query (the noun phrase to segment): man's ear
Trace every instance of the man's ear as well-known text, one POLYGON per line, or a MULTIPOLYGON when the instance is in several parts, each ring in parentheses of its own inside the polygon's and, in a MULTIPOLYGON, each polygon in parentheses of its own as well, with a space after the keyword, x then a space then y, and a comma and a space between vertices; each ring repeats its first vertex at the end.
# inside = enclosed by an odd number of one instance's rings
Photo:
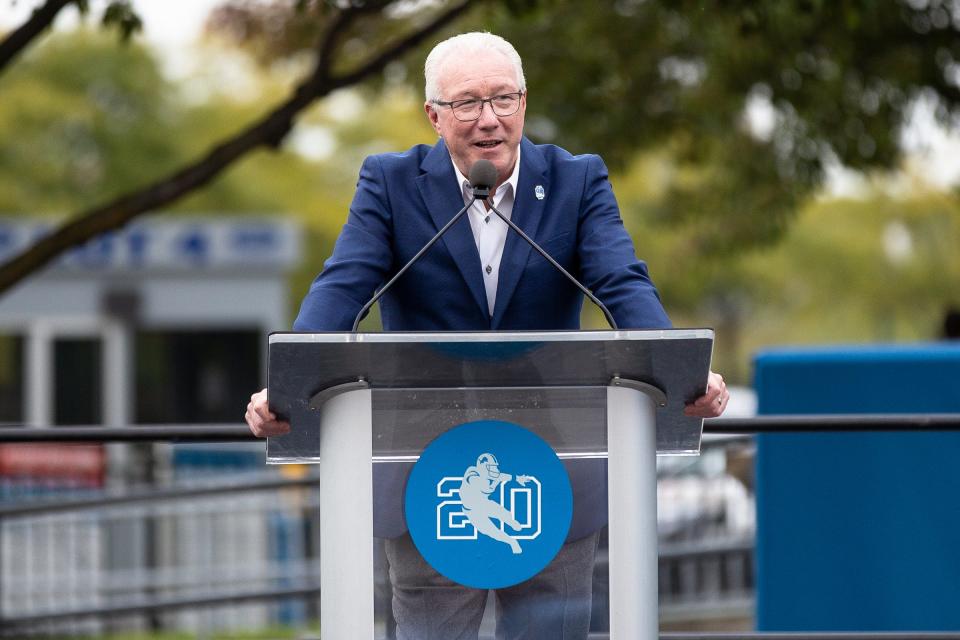
POLYGON ((439 114, 432 103, 426 101, 424 105, 425 112, 431 124, 439 136, 442 135, 439 123, 439 114))

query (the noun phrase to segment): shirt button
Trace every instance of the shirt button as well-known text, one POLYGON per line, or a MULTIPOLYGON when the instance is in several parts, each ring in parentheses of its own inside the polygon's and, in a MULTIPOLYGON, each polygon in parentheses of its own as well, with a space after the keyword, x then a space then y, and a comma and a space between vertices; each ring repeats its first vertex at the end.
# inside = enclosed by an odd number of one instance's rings
POLYGON ((489 215, 485 217, 485 223, 489 223, 490 219, 490 217, 489 215))
POLYGON ((488 264, 485 268, 485 272, 489 275, 492 271, 492 267, 489 265, 488 264))

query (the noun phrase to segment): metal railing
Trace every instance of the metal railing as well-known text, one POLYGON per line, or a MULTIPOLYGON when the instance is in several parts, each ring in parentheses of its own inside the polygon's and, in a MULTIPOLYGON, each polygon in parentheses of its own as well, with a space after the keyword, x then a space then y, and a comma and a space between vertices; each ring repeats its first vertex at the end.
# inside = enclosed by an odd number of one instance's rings
POLYGON ((306 539, 310 537, 304 512, 318 513, 314 479, 249 478, 245 480, 139 490, 117 495, 79 496, 0 506, 0 613, 0 635, 20 637, 28 633, 57 634, 100 634, 115 626, 111 620, 137 618, 132 628, 174 627, 198 632, 223 626, 197 610, 217 606, 216 617, 260 628, 279 617, 265 605, 237 607, 238 603, 263 603, 293 598, 315 598, 318 592, 319 562, 306 539), (270 551, 279 545, 290 548, 286 562, 270 551))
MULTIPOLYGON (((109 620, 137 615, 149 628, 158 620, 177 627, 172 617, 192 610, 255 604, 262 607, 294 599, 316 602, 319 592, 313 558, 300 573, 273 570, 272 583, 256 585, 244 580, 242 588, 190 591, 188 582, 168 571, 145 589, 142 585, 123 594, 123 581, 118 579, 117 596, 106 602, 68 604, 38 611, 27 608, 14 614, 2 605, 11 604, 9 590, 0 590, 0 635, 20 637, 25 632, 100 632, 110 629, 109 620)), ((50 501, 0 505, 0 580, 16 555, 16 523, 33 522, 33 527, 54 527, 61 516, 76 530, 83 530, 85 513, 104 519, 138 518, 170 530, 170 523, 160 524, 162 518, 184 509, 196 516, 211 511, 210 499, 241 495, 306 491, 314 496, 298 503, 294 510, 300 518, 304 508, 315 510, 315 477, 296 478, 258 477, 244 480, 147 489, 50 501), (177 508, 161 507, 172 502, 177 508)), ((703 451, 752 444, 752 433, 767 433, 960 431, 959 414, 913 415, 879 415, 772 416, 744 419, 718 419, 705 421, 703 451)), ((661 544, 661 592, 667 602, 688 587, 676 586, 701 572, 705 562, 716 568, 708 582, 720 580, 744 593, 752 589, 752 542, 728 539, 702 544, 678 541, 661 544)), ((0 428, 0 444, 20 442, 256 442, 245 426, 177 426, 0 428)), ((960 640, 960 634, 822 634, 664 633, 661 637, 673 640, 734 640, 741 637, 753 640, 795 640, 808 637, 820 640, 857 640, 868 637, 897 640, 901 637, 960 640)), ((263 501, 264 510, 277 507, 279 502, 275 496, 263 501)), ((724 584, 705 587, 720 592, 724 584)))
MULTIPOLYGON (((189 588, 199 586, 188 571, 155 567, 148 581, 144 573, 125 575, 102 575, 88 584, 107 595, 98 602, 67 597, 75 580, 65 579, 67 566, 45 578, 34 579, 25 592, 6 597, 6 604, 24 610, 14 615, 6 610, 0 621, 0 627, 7 630, 100 631, 99 627, 86 624, 58 625, 62 622, 160 614, 185 609, 295 598, 315 600, 319 593, 318 568, 315 561, 299 574, 275 572, 275 577, 297 585, 237 590, 215 585, 204 593, 189 588), (61 599, 54 607, 50 602, 51 581, 58 578, 65 583, 59 587, 61 599)), ((162 519, 197 518, 211 510, 210 499, 243 495, 246 502, 253 493, 274 493, 317 489, 317 478, 311 476, 300 478, 260 478, 174 487, 143 489, 114 495, 84 496, 69 499, 45 500, 0 506, 0 548, 17 546, 19 539, 48 539, 52 528, 76 532, 78 522, 89 528, 109 529, 120 521, 155 522, 162 519)), ((720 564, 732 560, 743 564, 753 545, 748 542, 714 542, 709 549, 690 543, 665 543, 661 555, 662 591, 665 602, 700 601, 706 592, 716 600, 721 591, 709 585, 734 584, 739 592, 752 588, 752 574, 742 569, 734 573, 740 577, 732 582, 720 564), (703 565, 719 563, 705 571, 703 565)), ((597 570, 602 583, 607 569, 607 553, 603 546, 597 556, 597 570)), ((312 511, 318 507, 312 495, 304 504, 312 511)), ((274 505, 274 498, 257 501, 261 508, 274 505)), ((168 533, 184 524, 168 523, 168 533)), ((213 553, 208 545, 201 553, 213 553)))
MULTIPOLYGON (((855 414, 771 415, 746 418, 718 418, 704 420, 703 433, 726 435, 772 433, 849 432, 891 432, 920 431, 947 432, 960 430, 960 414, 947 413, 943 414, 855 414)), ((38 428, 26 426, 0 426, 0 443, 53 442, 97 442, 162 442, 177 443, 200 442, 258 442, 245 425, 177 425, 107 426, 100 427, 80 426, 62 426, 38 428)))

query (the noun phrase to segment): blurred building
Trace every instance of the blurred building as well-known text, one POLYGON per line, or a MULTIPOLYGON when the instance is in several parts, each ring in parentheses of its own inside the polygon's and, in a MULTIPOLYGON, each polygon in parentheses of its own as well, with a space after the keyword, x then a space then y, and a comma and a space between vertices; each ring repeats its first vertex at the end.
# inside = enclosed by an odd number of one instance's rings
MULTIPOLYGON (((237 422, 237 399, 248 395, 264 376, 264 333, 288 328, 288 288, 284 274, 300 260, 299 233, 295 223, 275 218, 230 218, 188 219, 170 216, 143 219, 116 233, 106 234, 66 255, 0 298, 0 421, 39 427, 62 425, 106 425, 237 422)), ((0 261, 5 261, 51 230, 52 222, 16 218, 0 219, 0 261)))
MULTIPOLYGON (((118 232, 106 234, 71 251, 0 298, 0 424, 42 429, 68 425, 115 426, 240 423, 247 396, 266 381, 266 333, 289 328, 288 272, 300 262, 300 230, 294 222, 276 217, 185 217, 168 215, 143 218, 118 232)), ((3 614, 21 614, 67 604, 97 606, 109 601, 110 593, 136 595, 147 585, 170 585, 170 592, 180 592, 187 574, 164 578, 151 567, 193 560, 198 539, 218 535, 214 522, 194 522, 189 530, 172 532, 184 518, 159 520, 128 513, 105 524, 96 519, 7 522, 0 531, 3 554, 3 614)), ((262 445, 236 445, 198 455, 186 447, 173 449, 154 445, 31 445, 0 445, 0 500, 9 501, 146 484, 195 481, 197 476, 263 468, 262 445)), ((57 221, 21 217, 0 218, 0 262, 6 261, 52 230, 57 221)), ((240 562, 249 557, 249 543, 236 547, 227 531, 221 540, 222 558, 240 562)), ((245 541, 264 529, 262 511, 233 525, 245 541)))

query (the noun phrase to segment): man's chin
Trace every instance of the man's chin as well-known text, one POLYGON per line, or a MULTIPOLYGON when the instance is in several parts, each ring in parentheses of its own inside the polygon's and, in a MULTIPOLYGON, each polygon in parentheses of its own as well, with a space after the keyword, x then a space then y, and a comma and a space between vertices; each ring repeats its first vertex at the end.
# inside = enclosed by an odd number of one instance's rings
POLYGON ((477 153, 473 154, 470 160, 470 167, 477 161, 482 159, 490 161, 496 168, 499 176, 507 175, 512 167, 508 167, 511 161, 502 145, 496 149, 486 152, 477 153))
MULTIPOLYGON (((503 143, 494 148, 486 150, 478 148, 471 148, 469 153, 463 159, 466 166, 461 168, 465 176, 469 177, 470 170, 475 162, 482 159, 492 162, 497 170, 499 176, 509 176, 513 169, 512 162, 515 156, 512 156, 505 147, 503 143)), ((460 161, 456 164, 460 167, 460 161)))

